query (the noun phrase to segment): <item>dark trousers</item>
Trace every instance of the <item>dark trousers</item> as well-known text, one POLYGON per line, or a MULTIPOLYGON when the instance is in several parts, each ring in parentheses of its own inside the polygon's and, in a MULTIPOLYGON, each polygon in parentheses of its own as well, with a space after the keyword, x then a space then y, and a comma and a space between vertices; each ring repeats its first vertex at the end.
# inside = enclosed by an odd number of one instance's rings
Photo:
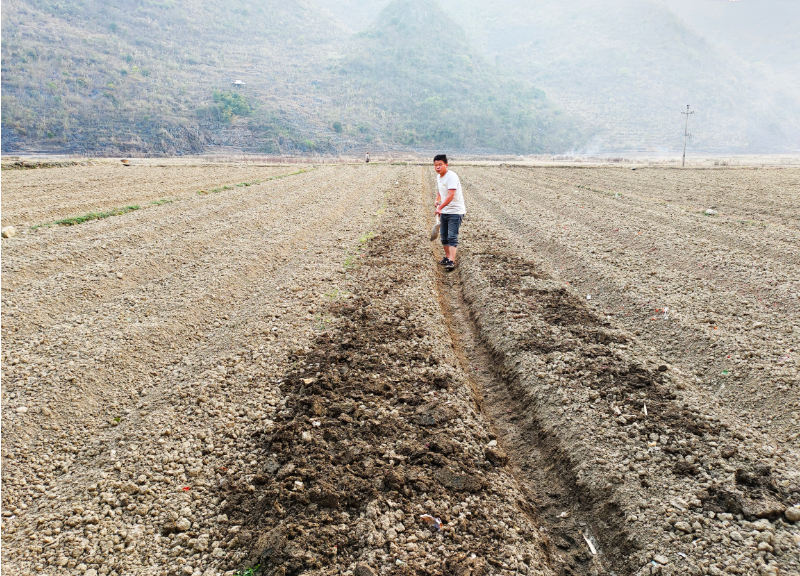
POLYGON ((440 227, 441 241, 442 245, 456 247, 458 246, 458 235, 460 226, 463 219, 463 215, 457 214, 440 214, 440 227))

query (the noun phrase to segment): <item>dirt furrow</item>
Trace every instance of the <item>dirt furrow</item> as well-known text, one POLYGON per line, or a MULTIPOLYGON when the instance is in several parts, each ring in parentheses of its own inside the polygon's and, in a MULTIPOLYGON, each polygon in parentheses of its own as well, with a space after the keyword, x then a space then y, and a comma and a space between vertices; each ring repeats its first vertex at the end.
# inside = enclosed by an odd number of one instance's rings
POLYGON ((466 370, 469 381, 482 412, 490 422, 503 450, 509 456, 509 464, 517 481, 524 487, 527 498, 533 509, 532 516, 546 535, 551 569, 561 575, 605 574, 625 560, 619 558, 619 550, 610 546, 606 549, 608 524, 619 533, 619 522, 614 523, 612 517, 606 522, 598 522, 590 507, 583 502, 569 463, 569 456, 543 433, 546 423, 538 421, 525 394, 509 381, 502 360, 497 361, 482 340, 469 304, 464 298, 462 283, 458 274, 442 275, 440 282, 440 300, 449 328, 455 351, 466 370), (603 534, 604 547, 599 545, 598 534, 603 534))
MULTIPOLYGON (((773 288, 786 264, 774 263, 775 274, 763 275, 764 262, 747 264, 739 257, 739 265, 749 273, 743 278, 729 258, 716 265, 707 252, 726 252, 725 247, 709 243, 701 256, 691 248, 694 238, 684 231, 664 229, 655 234, 646 223, 642 223, 645 234, 609 234, 610 228, 625 229, 627 225, 610 209, 592 209, 582 220, 579 213, 563 215, 569 209, 556 205, 558 194, 568 194, 543 185, 527 188, 527 194, 537 200, 533 203, 515 205, 513 210, 483 190, 500 186, 501 181, 474 179, 474 195, 478 201, 474 213, 487 220, 481 225, 513 237, 527 249, 546 255, 559 277, 569 281, 574 288, 591 296, 591 305, 639 336, 644 334, 662 357, 744 412, 741 416, 766 429, 782 442, 798 433, 797 420, 791 410, 783 410, 789 390, 796 390, 797 378, 792 343, 797 341, 791 325, 797 311, 790 287, 773 288), (651 246, 661 254, 682 255, 682 264, 668 265, 650 258, 651 246), (686 238, 682 249, 664 247, 671 242, 656 239, 679 237, 686 238), (631 246, 637 246, 644 256, 630 256, 631 246), (705 267, 695 269, 692 260, 701 258, 705 267), (727 279, 739 277, 735 284, 727 279), (535 213, 529 206, 539 207, 535 213)), ((503 181, 509 202, 526 195, 524 184, 503 181)), ((789 406, 798 400, 794 391, 789 397, 789 406)), ((642 219, 641 214, 628 214, 628 220, 642 219)))
MULTIPOLYGON (((737 207, 737 180, 725 171, 699 175, 599 171, 597 182, 565 172, 512 170, 460 167, 468 208, 458 270, 447 276, 435 267, 426 234, 430 223, 432 171, 426 169, 374 165, 325 167, 289 178, 180 201, 101 221, 3 239, 2 553, 4 570, 19 574, 219 576, 260 565, 265 575, 372 574, 776 575, 800 572, 797 447, 797 389, 795 308, 766 306, 794 292, 792 226, 737 235, 718 221, 682 214, 654 203, 645 187, 678 200, 699 182, 737 207), (631 189, 641 198, 614 199, 594 190, 631 189)), ((176 171, 176 189, 245 180, 239 171, 176 171)), ((137 167, 144 181, 128 181, 121 193, 158 194, 164 172, 137 167)), ((784 210, 787 205, 777 192, 760 210, 784 210)), ((84 179, 85 197, 95 202, 94 183, 84 179)), ((788 171, 774 181, 792 187, 788 171)), ((66 168, 57 181, 74 178, 66 168)))
POLYGON ((570 181, 596 189, 635 195, 653 202, 669 203, 694 208, 697 212, 711 208, 746 219, 778 223, 797 230, 800 223, 800 214, 795 200, 800 181, 796 170, 776 169, 772 170, 748 169, 688 170, 638 168, 634 171, 627 168, 597 169, 582 169, 567 168, 549 173, 563 176, 570 181))
POLYGON ((631 334, 620 331, 585 305, 565 284, 551 280, 540 262, 523 259, 500 247, 483 250, 473 258, 474 242, 461 260, 466 296, 482 335, 496 358, 503 359, 502 374, 516 403, 523 406, 517 426, 525 427, 525 433, 553 447, 566 482, 574 478, 572 489, 609 560, 608 568, 622 574, 658 570, 671 574, 708 573, 739 563, 746 574, 764 564, 796 570, 799 557, 793 539, 798 531, 783 519, 783 513, 798 495, 798 480, 791 456, 782 449, 773 450, 767 440, 688 386, 677 373, 648 352, 631 334), (763 531, 772 544, 767 557, 752 542, 763 531))
POLYGON ((346 284, 353 297, 331 307, 336 320, 314 345, 291 358, 296 362, 280 385, 288 400, 281 419, 257 434, 262 455, 259 474, 218 485, 229 519, 242 525, 243 556, 234 556, 241 567, 260 565, 264 574, 446 574, 550 574, 548 549, 531 516, 533 509, 505 466, 507 456, 497 447, 486 421, 475 409, 473 392, 450 345, 446 324, 438 307, 429 249, 419 238, 429 220, 429 207, 420 210, 417 200, 426 182, 418 172, 414 190, 392 195, 387 213, 361 264, 346 284))
MULTIPOLYGON (((605 302, 598 307, 575 280, 596 282, 597 271, 588 266, 567 270, 565 253, 572 245, 550 245, 536 237, 548 223, 505 211, 473 180, 464 189, 471 201, 459 266, 463 292, 481 339, 492 353, 499 381, 520 412, 511 407, 510 427, 498 426, 498 434, 512 446, 525 446, 518 438, 527 437, 533 446, 548 446, 550 465, 561 467, 562 480, 572 487, 566 496, 597 537, 607 570, 622 574, 714 574, 718 573, 767 574, 798 571, 800 557, 795 540, 800 534, 783 513, 800 497, 795 450, 776 443, 696 385, 694 378, 664 359, 663 351, 627 328, 627 317, 605 314, 605 302)), ((538 205, 537 190, 528 198, 528 205, 538 205)), ((531 473, 533 483, 541 482, 540 476, 531 473)), ((522 458, 541 457, 535 452, 522 458)))

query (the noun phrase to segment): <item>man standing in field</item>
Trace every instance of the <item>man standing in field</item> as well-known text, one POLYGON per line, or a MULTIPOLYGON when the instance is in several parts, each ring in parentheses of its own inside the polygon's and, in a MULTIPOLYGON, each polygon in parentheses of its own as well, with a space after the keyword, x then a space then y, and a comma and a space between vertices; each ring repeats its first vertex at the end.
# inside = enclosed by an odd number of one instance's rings
POLYGON ((445 256, 440 262, 449 272, 454 269, 458 242, 458 235, 461 223, 466 212, 460 179, 453 171, 449 170, 447 156, 443 154, 434 156, 434 167, 437 174, 437 181, 436 214, 440 216, 441 223, 440 228, 440 234, 445 256))

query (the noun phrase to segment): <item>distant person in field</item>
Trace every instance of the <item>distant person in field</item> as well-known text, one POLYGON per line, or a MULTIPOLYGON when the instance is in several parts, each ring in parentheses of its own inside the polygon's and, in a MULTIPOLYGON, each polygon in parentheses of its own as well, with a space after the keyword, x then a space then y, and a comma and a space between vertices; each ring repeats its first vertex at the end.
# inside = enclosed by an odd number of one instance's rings
POLYGON ((435 205, 436 214, 440 216, 440 235, 445 255, 439 263, 449 271, 455 268, 459 229, 466 211, 460 180, 456 173, 449 169, 447 156, 443 154, 434 156, 434 167, 437 174, 437 195, 435 205))
POLYGON ((367 152, 365 162, 368 163, 370 162, 370 154, 371 153, 367 152))

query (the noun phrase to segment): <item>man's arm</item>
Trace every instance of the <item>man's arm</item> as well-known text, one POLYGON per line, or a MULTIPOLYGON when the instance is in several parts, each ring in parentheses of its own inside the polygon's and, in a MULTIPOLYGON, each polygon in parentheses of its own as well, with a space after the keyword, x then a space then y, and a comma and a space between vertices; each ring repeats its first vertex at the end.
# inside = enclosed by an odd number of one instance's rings
MULTIPOLYGON (((456 189, 449 189, 447 198, 442 203, 438 205, 436 212, 437 214, 441 214, 442 209, 448 205, 453 199, 456 193, 456 189)), ((437 199, 439 196, 437 193, 437 199)))

